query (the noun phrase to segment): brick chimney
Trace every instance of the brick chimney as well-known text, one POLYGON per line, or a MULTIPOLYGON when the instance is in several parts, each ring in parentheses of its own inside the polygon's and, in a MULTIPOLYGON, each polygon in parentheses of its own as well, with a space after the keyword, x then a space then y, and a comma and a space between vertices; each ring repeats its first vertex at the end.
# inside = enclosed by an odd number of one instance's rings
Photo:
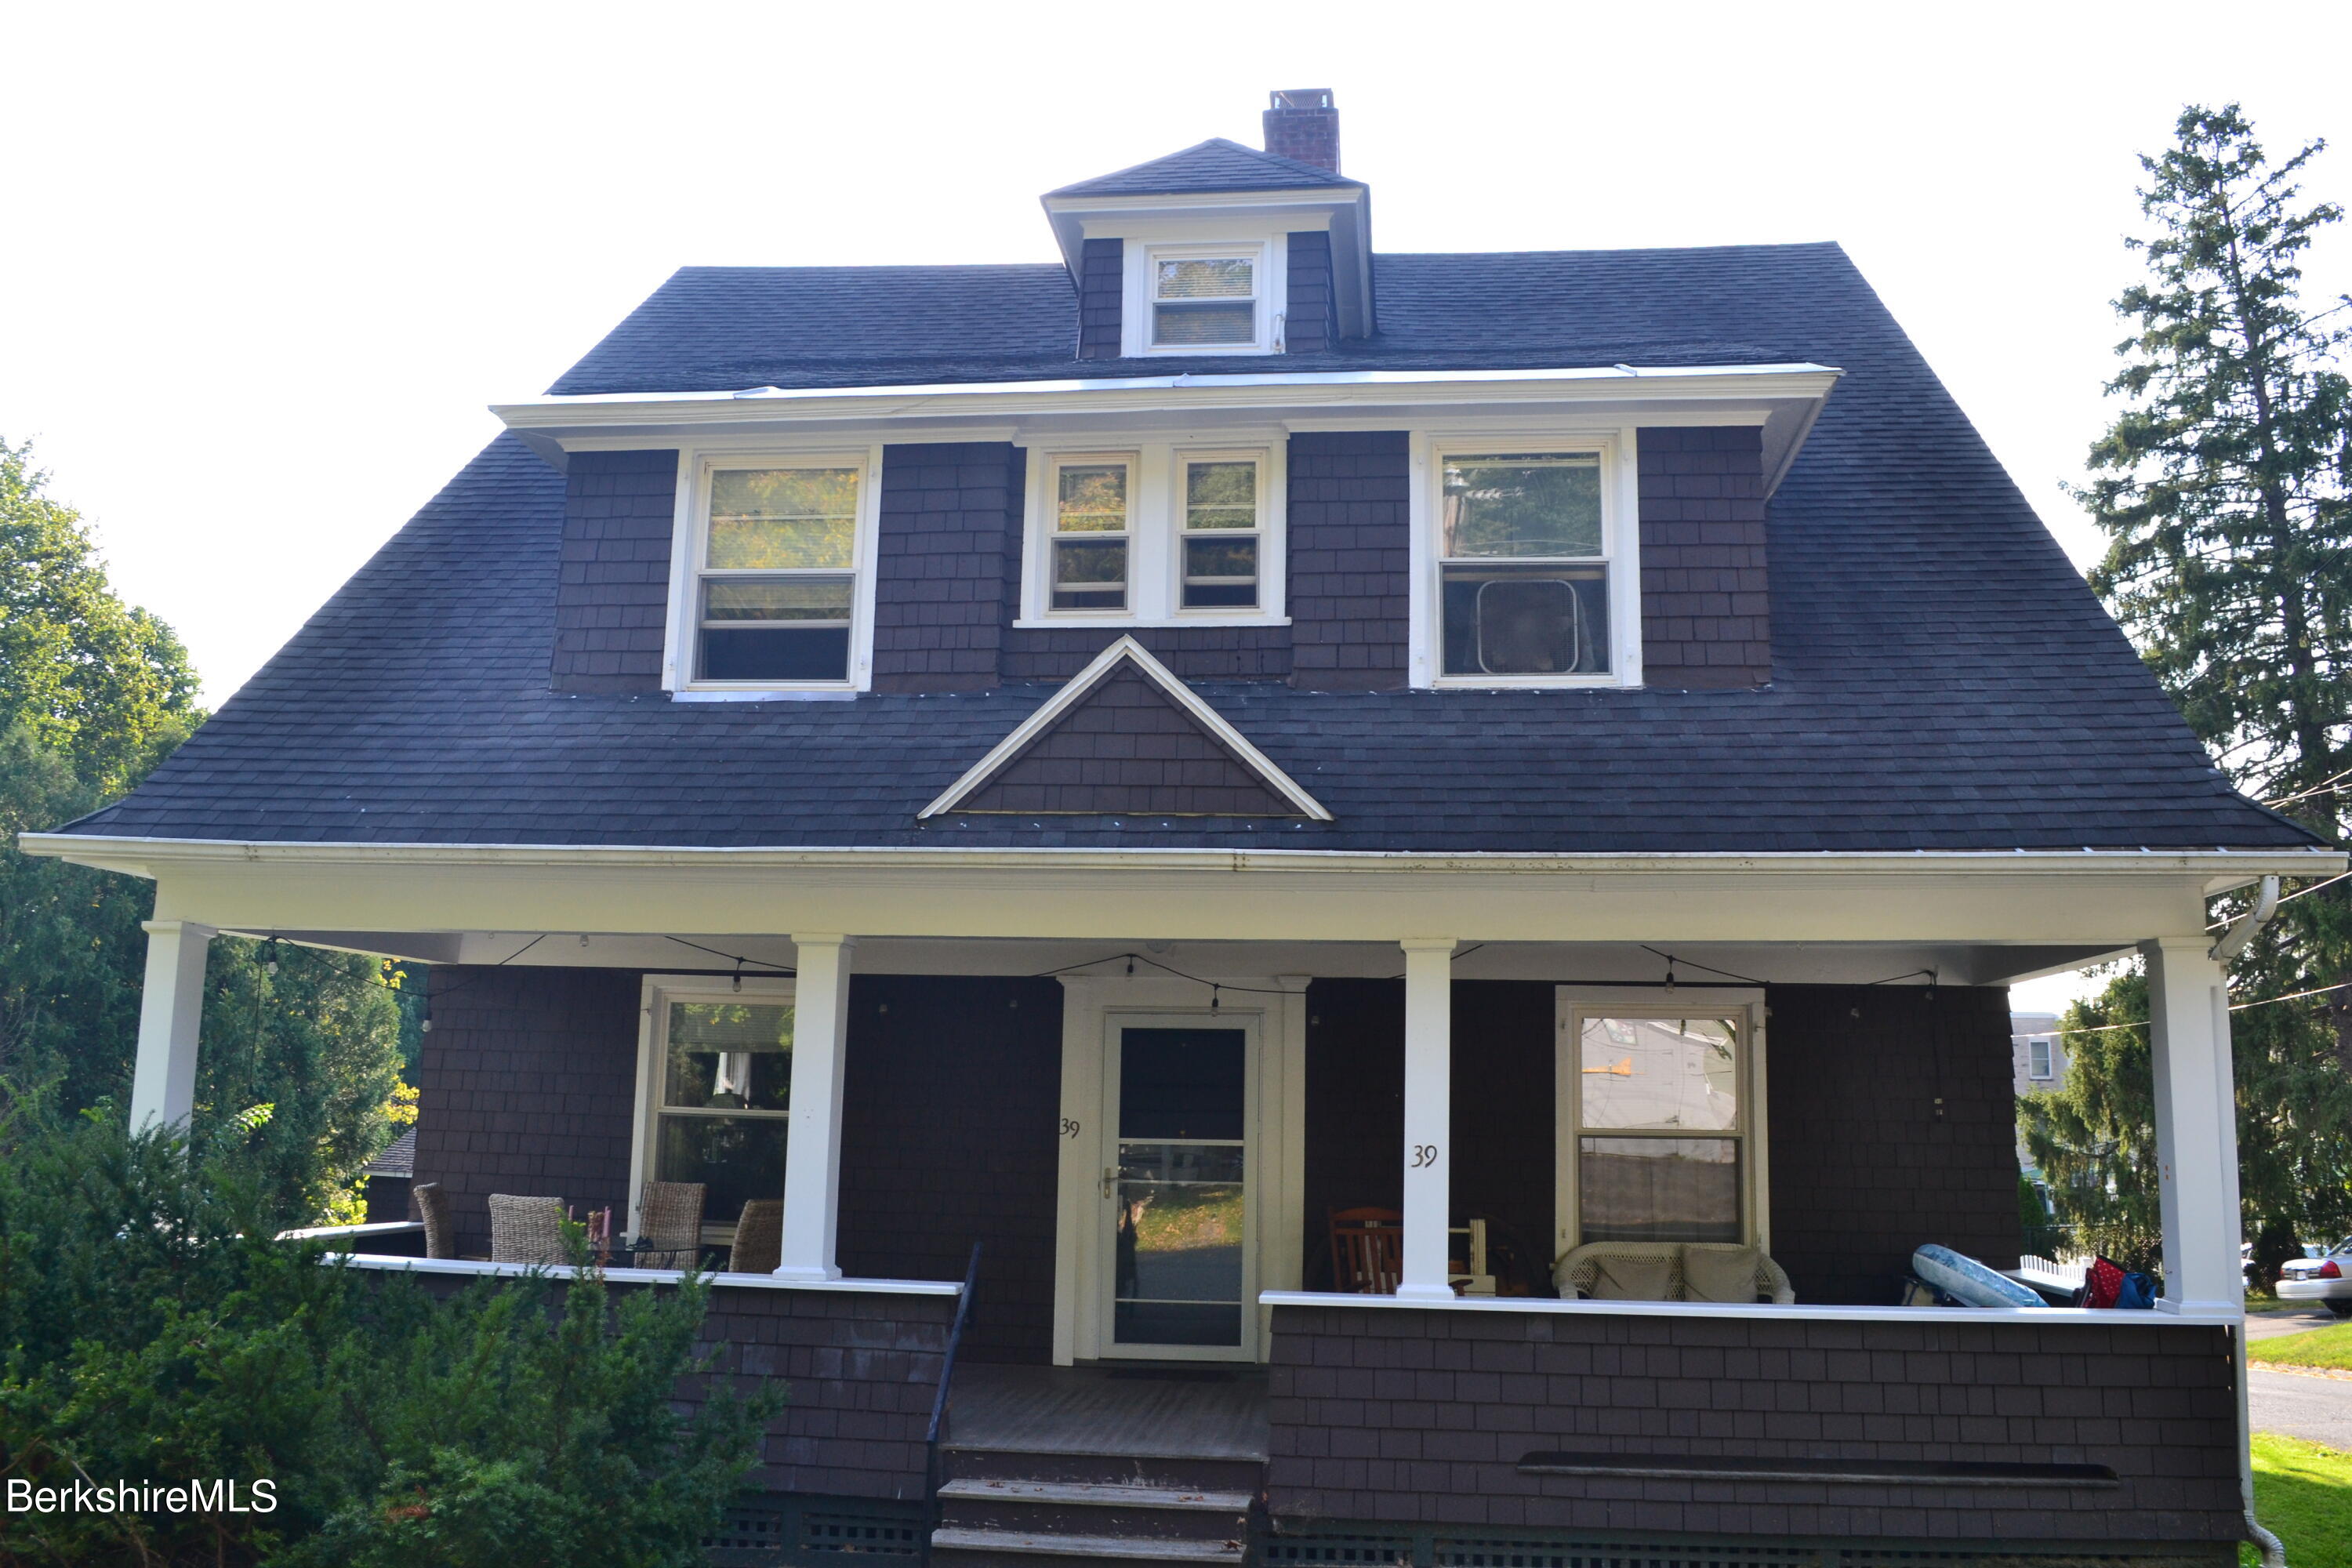
POLYGON ((1263 115, 1264 144, 1265 152, 1323 167, 1337 174, 1340 170, 1339 121, 1331 89, 1326 89, 1273 90, 1269 108, 1263 115))

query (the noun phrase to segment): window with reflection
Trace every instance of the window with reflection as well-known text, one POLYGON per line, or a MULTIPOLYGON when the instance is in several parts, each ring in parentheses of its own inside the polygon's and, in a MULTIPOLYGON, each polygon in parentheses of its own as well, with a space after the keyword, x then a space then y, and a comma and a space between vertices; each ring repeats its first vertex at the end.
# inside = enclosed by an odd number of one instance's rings
POLYGON ((1208 348, 1222 346, 1253 347, 1258 342, 1259 249, 1254 246, 1244 252, 1227 255, 1179 257, 1153 256, 1151 266, 1151 341, 1154 347, 1208 348))
POLYGON ((1574 1091, 1577 1214, 1580 1243, 1610 1240, 1736 1242, 1745 1239, 1745 1125, 1742 1114, 1742 1014, 1579 1013, 1576 1022, 1578 1082, 1574 1091))
POLYGON ((721 468, 711 473, 695 605, 694 679, 711 682, 835 683, 848 681, 856 572, 856 539, 864 472, 860 467, 830 465, 721 468))
POLYGON ((1058 459, 1052 472, 1051 606, 1056 610, 1122 611, 1128 607, 1134 463, 1130 456, 1058 459))
POLYGON ((1608 674, 1610 667, 1608 565, 1603 521, 1601 458, 1598 452, 1574 451, 1448 454, 1443 458, 1439 527, 1442 673, 1451 677, 1529 677, 1608 674))
POLYGON ((721 1001, 665 1000, 652 1167, 655 1180, 706 1184, 705 1216, 714 1223, 732 1223, 751 1198, 778 1199, 783 1194, 794 1007, 789 1000, 744 997, 721 1001))
POLYGON ((1201 457, 1182 460, 1181 540, 1182 582, 1180 601, 1183 608, 1255 608, 1258 603, 1260 527, 1260 463, 1251 457, 1201 457))

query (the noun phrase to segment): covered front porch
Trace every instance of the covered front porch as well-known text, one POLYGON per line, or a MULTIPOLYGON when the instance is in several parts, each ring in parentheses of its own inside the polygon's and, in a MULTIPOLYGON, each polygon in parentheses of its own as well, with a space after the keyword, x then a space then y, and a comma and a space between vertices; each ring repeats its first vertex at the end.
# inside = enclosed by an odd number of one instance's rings
MULTIPOLYGON (((2218 1552, 2239 1534, 2238 1255, 2225 1000, 2205 899, 2267 868, 2238 855, 1654 858, 1637 861, 1009 851, 982 865, 905 854, 511 852, 428 868, 373 850, 338 872, 274 851, 163 878, 140 1082, 144 1114, 184 1115, 196 987, 181 984, 209 930, 251 931, 433 963, 417 1181, 445 1184, 471 1252, 493 1192, 630 1211, 647 1181, 701 1181, 719 1228, 761 1194, 783 1200, 781 1266, 722 1289, 823 1301, 852 1320, 911 1285, 956 1290, 976 1241, 983 1253, 941 1441, 1023 1376, 1089 1375, 1099 1458, 1171 1387, 1242 1389, 1264 1416, 1266 1551, 1353 1531, 1445 1542, 1639 1534, 1889 1542, 2149 1543, 2218 1552), (2156 1314, 1896 1307, 1897 1277, 1923 1241, 2010 1267, 2018 1247, 2005 980, 2136 948, 2150 964, 2165 1186, 2165 1299, 2156 1314), (1551 1274, 1561 1254, 1612 1239, 1757 1247, 1785 1271, 1795 1300, 1559 1300, 1551 1274), (1331 1244, 1335 1210, 1394 1215, 1394 1277, 1364 1292, 1331 1244)), ((876 1413, 799 1409, 772 1447, 771 1488, 833 1493, 854 1485, 817 1457, 876 1413)), ((907 1462, 853 1481, 858 1496, 928 1499, 938 1478, 907 1462)))

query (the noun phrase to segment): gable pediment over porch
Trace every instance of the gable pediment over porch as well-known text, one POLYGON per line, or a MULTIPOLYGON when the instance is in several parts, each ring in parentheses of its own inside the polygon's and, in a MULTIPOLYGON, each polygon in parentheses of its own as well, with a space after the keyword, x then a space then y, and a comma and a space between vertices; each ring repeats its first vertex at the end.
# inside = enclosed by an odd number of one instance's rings
POLYGON ((1301 817, 1329 822, 1331 814, 1131 637, 1115 642, 919 815, 925 819, 947 814, 1078 815, 1095 816, 1301 817))

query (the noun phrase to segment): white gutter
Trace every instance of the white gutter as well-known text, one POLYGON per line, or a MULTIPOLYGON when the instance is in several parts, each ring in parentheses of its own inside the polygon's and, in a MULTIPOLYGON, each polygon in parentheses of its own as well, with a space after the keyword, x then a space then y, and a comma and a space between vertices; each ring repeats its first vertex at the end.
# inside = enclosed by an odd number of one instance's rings
POLYGON ((2234 958, 2273 917, 2280 904, 2280 878, 2276 875, 2264 875, 2257 902, 2250 913, 2231 926, 2209 951, 2209 957, 2222 962, 2234 958))
POLYGON ((306 841, 298 843, 26 833, 17 841, 26 854, 83 862, 482 865, 645 867, 732 866, 758 868, 1000 868, 1213 871, 1245 873, 1591 875, 1707 875, 1727 872, 1798 876, 1841 875, 2197 873, 2230 878, 2236 886, 2263 875, 2312 876, 2345 869, 2347 855, 2336 849, 2080 850, 1825 852, 1672 852, 1578 855, 1535 852, 1425 852, 1192 847, 1116 849, 1036 847, 851 847, 828 848, 489 845, 306 841))

